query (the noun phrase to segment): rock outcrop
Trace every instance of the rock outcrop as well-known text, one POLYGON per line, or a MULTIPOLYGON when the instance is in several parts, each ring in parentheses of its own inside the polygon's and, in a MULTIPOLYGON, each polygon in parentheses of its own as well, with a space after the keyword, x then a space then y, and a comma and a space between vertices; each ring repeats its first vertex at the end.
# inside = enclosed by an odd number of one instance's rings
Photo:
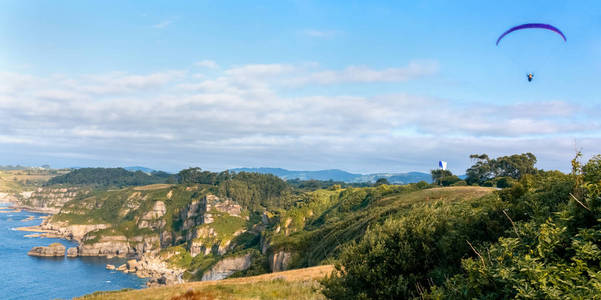
POLYGON ((53 222, 48 219, 41 224, 41 228, 44 230, 48 230, 56 232, 57 235, 62 237, 66 239, 74 240, 78 242, 81 242, 84 236, 90 232, 96 231, 102 229, 106 229, 111 226, 108 224, 80 224, 72 225, 66 222, 53 222))
POLYGON ((203 198, 192 202, 184 209, 180 212, 180 218, 183 222, 182 230, 188 230, 198 225, 214 223, 214 217, 210 212, 213 210, 233 216, 241 217, 242 207, 229 198, 220 198, 214 195, 207 195, 203 198))
POLYGON ((65 204, 67 202, 73 199, 78 195, 90 192, 87 190, 75 187, 63 188, 41 187, 31 191, 26 191, 14 195, 12 201, 17 206, 24 209, 46 213, 54 214, 58 213, 65 204))
POLYGON ((67 257, 77 257, 78 255, 78 249, 75 247, 71 247, 67 249, 67 257))
POLYGON ((65 246, 59 243, 54 243, 46 247, 42 246, 38 247, 33 247, 28 253, 28 255, 32 256, 49 257, 64 257, 65 255, 65 246))
POLYGON ((224 198, 222 199, 214 195, 207 195, 205 198, 206 206, 206 210, 204 210, 208 212, 212 210, 210 209, 215 209, 216 211, 226 213, 232 216, 240 217, 241 215, 242 207, 229 198, 224 198))
POLYGON ((269 256, 269 261, 270 269, 274 272, 278 272, 287 270, 291 261, 292 255, 290 252, 282 251, 278 251, 273 253, 269 256))
POLYGON ((243 256, 231 257, 225 258, 220 261, 209 270, 204 273, 201 280, 203 281, 218 280, 224 279, 236 272, 248 269, 252 262, 251 258, 251 254, 247 254, 243 256))
MULTIPOLYGON (((82 244, 78 248, 79 256, 115 256, 124 257, 130 254, 130 247, 126 237, 124 236, 102 236, 95 242, 90 242, 84 239, 82 244)), ((94 236, 86 237, 86 239, 96 239, 95 235, 94 236)))
POLYGON ((106 235, 98 237, 91 233, 82 242, 78 248, 78 256, 116 256, 121 257, 140 256, 147 253, 155 253, 159 250, 159 239, 157 235, 137 236, 129 239, 122 235, 106 235))
POLYGON ((185 270, 176 269, 168 266, 168 264, 161 258, 157 256, 152 256, 146 255, 136 262, 135 268, 137 276, 142 278, 149 277, 153 278, 147 282, 147 286, 152 286, 169 284, 182 283, 183 281, 182 276, 185 270))
POLYGON ((0 192, 0 203, 15 203, 17 200, 16 196, 12 193, 0 192))
POLYGON ((165 220, 161 219, 165 214, 167 210, 164 202, 160 201, 156 201, 154 205, 152 210, 148 211, 145 215, 143 215, 138 224, 138 228, 150 228, 156 230, 163 228, 165 225, 165 220))

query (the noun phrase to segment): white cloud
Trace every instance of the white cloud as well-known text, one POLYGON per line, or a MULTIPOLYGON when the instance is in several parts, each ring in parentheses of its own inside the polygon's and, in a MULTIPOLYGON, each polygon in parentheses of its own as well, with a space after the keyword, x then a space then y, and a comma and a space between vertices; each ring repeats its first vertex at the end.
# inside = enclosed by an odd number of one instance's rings
POLYGON ((426 170, 429 162, 444 158, 459 167, 469 163, 467 156, 473 152, 486 152, 492 155, 531 151, 541 155, 540 160, 555 168, 572 154, 570 146, 576 136, 584 146, 598 146, 601 139, 601 125, 594 116, 588 114, 589 109, 563 101, 529 102, 510 104, 494 104, 487 102, 458 104, 442 99, 405 94, 382 95, 366 97, 344 93, 321 95, 306 91, 297 94, 294 88, 303 85, 303 89, 315 84, 338 84, 406 81, 436 73, 436 63, 415 63, 402 67, 376 69, 365 67, 349 67, 338 70, 325 70, 316 64, 253 64, 234 67, 220 71, 213 77, 200 77, 184 71, 173 70, 142 74, 118 72, 80 76, 57 76, 40 77, 18 74, 0 73, 0 125, 0 153, 9 158, 26 153, 41 155, 45 153, 80 153, 108 161, 159 161, 170 170, 197 164, 207 168, 222 168, 236 166, 279 166, 291 168, 343 168, 358 171, 426 170))
POLYGON ((408 66, 404 67, 382 69, 378 70, 363 66, 350 66, 342 70, 329 70, 313 72, 300 77, 295 78, 290 82, 298 84, 308 84, 313 83, 320 84, 357 83, 390 82, 401 82, 425 76, 436 74, 439 68, 437 63, 432 61, 426 61, 422 62, 411 62, 408 66))
POLYGON ((200 61, 195 63, 196 66, 206 68, 212 69, 216 69, 220 67, 219 66, 215 61, 209 60, 202 60, 200 61))
POLYGON ((291 72, 295 70, 295 66, 284 64, 251 64, 232 68, 226 71, 225 70, 225 74, 234 76, 239 77, 246 78, 258 76, 272 76, 279 75, 291 72))

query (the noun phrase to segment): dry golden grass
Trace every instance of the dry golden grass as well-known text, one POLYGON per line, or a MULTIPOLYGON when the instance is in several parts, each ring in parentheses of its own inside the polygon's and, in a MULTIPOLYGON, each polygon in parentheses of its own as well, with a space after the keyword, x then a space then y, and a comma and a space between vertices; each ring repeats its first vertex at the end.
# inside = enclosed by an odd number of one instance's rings
POLYGON ((164 189, 173 186, 173 184, 150 184, 152 185, 139 186, 132 188, 137 191, 152 190, 164 189))
POLYGON ((53 177, 67 173, 68 171, 64 170, 60 170, 55 174, 50 174, 50 172, 46 170, 0 170, 0 192, 18 192, 23 191, 25 187, 32 184, 37 185, 43 184, 53 177))
POLYGON ((325 299, 319 291, 320 287, 316 280, 330 274, 334 268, 331 264, 309 268, 299 269, 248 277, 227 279, 218 281, 212 281, 194 282, 162 287, 156 287, 137 290, 106 292, 98 292, 79 299, 101 299, 105 300, 114 299, 150 299, 178 299, 185 300, 214 299, 325 299))
POLYGON ((402 206, 423 203, 431 203, 437 201, 441 201, 447 203, 458 201, 463 201, 480 198, 491 193, 496 190, 496 188, 472 186, 458 186, 456 187, 444 187, 421 190, 405 194, 399 194, 386 197, 381 201, 380 205, 388 205, 394 203, 402 206))

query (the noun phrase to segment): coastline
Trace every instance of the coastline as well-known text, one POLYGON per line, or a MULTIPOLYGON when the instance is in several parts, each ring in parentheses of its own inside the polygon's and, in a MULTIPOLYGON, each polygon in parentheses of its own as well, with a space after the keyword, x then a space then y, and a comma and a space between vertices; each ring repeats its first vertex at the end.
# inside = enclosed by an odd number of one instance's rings
MULTIPOLYGON (((3 285, 0 289, 1 299, 13 299, 13 298, 38 300, 49 299, 68 299, 101 290, 137 289, 146 287, 146 281, 135 276, 126 275, 120 272, 116 273, 105 270, 104 266, 108 263, 117 264, 125 261, 117 258, 107 260, 100 257, 84 257, 76 259, 66 257, 39 257, 27 255, 29 250, 40 246, 48 246, 59 242, 67 248, 77 246, 76 242, 53 236, 41 236, 34 238, 43 219, 38 218, 44 214, 23 211, 19 213, 0 214, 0 222, 2 226, 2 232, 0 236, 3 246, 0 250, 3 264, 7 269, 0 277, 3 281, 3 285), (35 217, 26 221, 30 215, 35 217)), ((44 235, 49 233, 40 233, 44 235)))
MULTIPOLYGON (((128 259, 129 265, 135 265, 135 269, 127 268, 122 268, 118 270, 124 273, 129 273, 143 279, 147 279, 146 285, 147 287, 163 285, 168 285, 174 283, 182 283, 181 278, 183 271, 170 268, 165 262, 156 257, 149 256, 142 254, 137 254, 133 256, 126 256, 121 258, 128 259), (133 259, 136 263, 131 263, 133 259)), ((42 209, 25 206, 14 205, 14 203, 8 203, 12 204, 5 209, 15 209, 19 211, 24 211, 44 214, 46 215, 38 217, 43 221, 38 225, 17 227, 12 229, 17 231, 28 232, 32 232, 23 236, 27 238, 56 238, 77 243, 76 249, 81 249, 82 243, 81 239, 74 235, 71 229, 60 224, 53 223, 48 227, 48 222, 52 215, 56 214, 55 210, 42 209)), ((70 257, 95 257, 104 258, 108 260, 121 256, 107 255, 102 255, 78 255, 70 257)))

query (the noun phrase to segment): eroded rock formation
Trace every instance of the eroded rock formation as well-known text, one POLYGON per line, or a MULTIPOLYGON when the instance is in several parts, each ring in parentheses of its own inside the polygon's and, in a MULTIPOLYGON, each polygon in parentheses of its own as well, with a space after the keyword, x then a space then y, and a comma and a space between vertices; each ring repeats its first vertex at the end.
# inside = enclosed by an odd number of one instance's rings
POLYGON ((49 257, 64 257, 65 255, 65 246, 59 243, 54 243, 46 247, 42 246, 37 247, 33 247, 28 253, 28 255, 32 256, 49 257))

